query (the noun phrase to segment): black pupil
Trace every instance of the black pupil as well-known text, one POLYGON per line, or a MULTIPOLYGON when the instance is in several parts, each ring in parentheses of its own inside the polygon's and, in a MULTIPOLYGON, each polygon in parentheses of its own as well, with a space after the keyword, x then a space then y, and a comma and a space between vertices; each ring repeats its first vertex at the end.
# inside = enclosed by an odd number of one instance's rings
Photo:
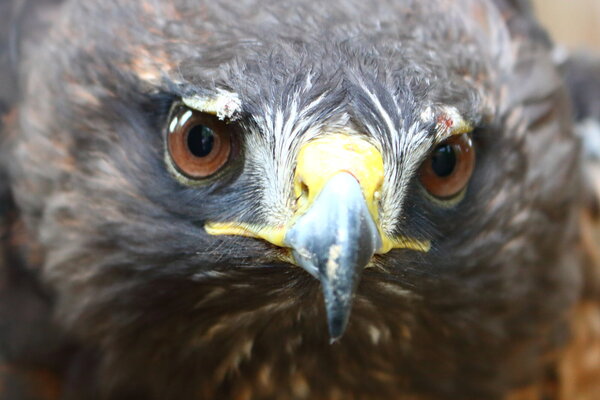
POLYGON ((187 139, 187 143, 189 151, 196 157, 205 157, 209 155, 213 149, 214 141, 214 131, 208 127, 204 125, 197 125, 189 130, 187 139))
POLYGON ((454 149, 450 144, 444 144, 437 147, 434 151, 432 157, 432 168, 436 175, 440 177, 446 177, 452 174, 455 168, 456 164, 456 157, 454 149))

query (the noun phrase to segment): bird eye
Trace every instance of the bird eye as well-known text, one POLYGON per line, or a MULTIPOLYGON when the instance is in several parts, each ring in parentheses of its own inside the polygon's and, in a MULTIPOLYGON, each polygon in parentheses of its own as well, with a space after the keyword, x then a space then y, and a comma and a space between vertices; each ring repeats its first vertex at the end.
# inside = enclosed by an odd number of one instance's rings
POLYGON ((167 146, 170 157, 177 170, 188 178, 193 179, 200 179, 208 177, 221 169, 228 161, 231 151, 231 138, 227 124, 220 120, 216 116, 201 112, 182 106, 176 106, 171 115, 167 136, 167 146))
POLYGON ((444 199, 449 199, 459 194, 466 186, 472 174, 475 164, 475 150, 471 138, 467 133, 462 135, 454 136, 440 144, 436 147, 422 165, 419 172, 419 178, 422 185, 430 194, 437 198, 444 199))

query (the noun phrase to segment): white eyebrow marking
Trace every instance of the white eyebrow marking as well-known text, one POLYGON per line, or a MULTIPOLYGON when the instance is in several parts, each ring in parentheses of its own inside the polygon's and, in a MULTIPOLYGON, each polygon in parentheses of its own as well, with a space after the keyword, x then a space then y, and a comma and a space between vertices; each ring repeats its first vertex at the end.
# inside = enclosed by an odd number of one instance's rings
POLYGON ((427 106, 422 112, 420 116, 423 123, 428 123, 433 120, 434 116, 434 112, 431 106, 427 106))
POLYGON ((438 112, 435 130, 435 142, 439 143, 447 139, 452 136, 471 132, 473 128, 472 124, 464 119, 455 107, 445 106, 440 109, 440 114, 438 112))
POLYGON ((241 111, 241 101, 238 94, 220 89, 218 89, 216 94, 211 96, 199 95, 181 98, 184 104, 189 107, 199 111, 215 115, 222 120, 226 119, 235 120, 238 118, 241 111))

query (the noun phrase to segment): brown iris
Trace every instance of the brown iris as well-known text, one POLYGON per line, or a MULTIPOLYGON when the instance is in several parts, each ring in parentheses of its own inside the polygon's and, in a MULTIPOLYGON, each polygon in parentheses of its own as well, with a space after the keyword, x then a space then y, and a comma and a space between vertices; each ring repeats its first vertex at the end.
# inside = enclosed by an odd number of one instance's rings
POLYGON ((178 106, 172 113, 167 136, 168 150, 171 158, 177 170, 189 178, 196 179, 206 178, 220 170, 228 161, 231 151, 231 139, 228 127, 225 123, 213 115, 197 111, 183 106, 178 106))
POLYGON ((475 150, 473 146, 471 138, 468 134, 463 134, 452 137, 435 147, 420 169, 419 178, 422 185, 430 194, 438 198, 445 199, 449 199, 459 194, 466 186, 472 174, 475 164, 475 150))

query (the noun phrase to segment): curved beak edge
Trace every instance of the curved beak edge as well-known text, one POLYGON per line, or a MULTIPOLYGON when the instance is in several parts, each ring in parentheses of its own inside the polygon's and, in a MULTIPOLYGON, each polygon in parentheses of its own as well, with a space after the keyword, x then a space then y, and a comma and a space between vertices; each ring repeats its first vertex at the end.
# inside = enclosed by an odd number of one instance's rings
POLYGON ((284 240, 293 250, 294 257, 300 266, 320 280, 327 314, 330 337, 334 341, 342 336, 347 326, 354 295, 362 272, 382 243, 377 227, 370 213, 359 182, 350 173, 340 172, 332 177, 321 190, 308 210, 298 218, 286 234, 284 240))

